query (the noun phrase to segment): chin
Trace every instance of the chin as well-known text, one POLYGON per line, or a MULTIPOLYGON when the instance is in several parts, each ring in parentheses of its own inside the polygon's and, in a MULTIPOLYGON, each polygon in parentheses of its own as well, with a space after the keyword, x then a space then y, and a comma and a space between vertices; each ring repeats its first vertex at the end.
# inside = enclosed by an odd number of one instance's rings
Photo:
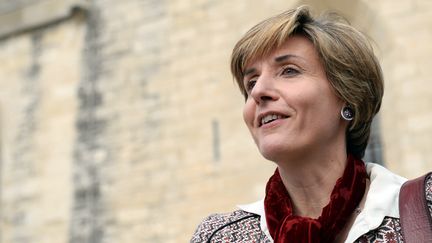
POLYGON ((258 148, 262 156, 266 159, 272 161, 276 163, 292 160, 297 160, 304 157, 306 155, 311 152, 311 147, 305 144, 298 141, 288 141, 286 140, 277 142, 273 140, 271 143, 266 143, 262 142, 258 144, 258 148))
POLYGON ((285 146, 281 146, 281 144, 276 145, 274 144, 272 145, 260 144, 258 147, 261 154, 265 159, 275 162, 283 160, 283 159, 287 157, 285 156, 290 153, 290 151, 292 150, 285 146))

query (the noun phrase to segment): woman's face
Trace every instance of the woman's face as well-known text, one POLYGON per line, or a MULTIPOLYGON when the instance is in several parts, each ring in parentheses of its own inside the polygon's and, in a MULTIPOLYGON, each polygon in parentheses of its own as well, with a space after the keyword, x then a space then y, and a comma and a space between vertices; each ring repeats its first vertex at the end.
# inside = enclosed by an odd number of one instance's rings
POLYGON ((293 157, 302 156, 330 148, 334 145, 344 143, 346 124, 340 117, 340 111, 344 104, 342 100, 337 97, 331 87, 313 44, 306 38, 302 36, 292 36, 282 46, 264 58, 254 61, 246 67, 245 72, 244 85, 248 93, 248 97, 245 104, 243 114, 244 120, 250 131, 261 153, 265 158, 276 162, 293 157))

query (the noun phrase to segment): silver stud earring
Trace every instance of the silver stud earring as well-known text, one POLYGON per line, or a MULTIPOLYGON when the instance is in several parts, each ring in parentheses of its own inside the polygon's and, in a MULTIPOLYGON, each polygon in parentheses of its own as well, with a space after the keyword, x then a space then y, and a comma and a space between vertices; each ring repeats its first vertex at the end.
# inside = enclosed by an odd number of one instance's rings
POLYGON ((349 121, 353 120, 354 116, 354 112, 351 107, 346 106, 341 109, 341 115, 343 119, 349 121))

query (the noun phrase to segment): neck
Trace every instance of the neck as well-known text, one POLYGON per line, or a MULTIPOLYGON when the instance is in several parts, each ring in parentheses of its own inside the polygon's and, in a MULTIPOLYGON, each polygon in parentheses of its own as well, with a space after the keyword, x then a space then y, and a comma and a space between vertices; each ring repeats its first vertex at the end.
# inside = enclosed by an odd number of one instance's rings
POLYGON ((343 150, 334 153, 335 150, 328 150, 333 152, 313 153, 301 156, 301 160, 293 161, 293 159, 278 164, 280 175, 284 185, 290 195, 293 206, 294 214, 304 217, 317 218, 321 215, 322 209, 329 203, 331 193, 338 179, 342 176, 346 166, 347 159, 346 152, 343 150))

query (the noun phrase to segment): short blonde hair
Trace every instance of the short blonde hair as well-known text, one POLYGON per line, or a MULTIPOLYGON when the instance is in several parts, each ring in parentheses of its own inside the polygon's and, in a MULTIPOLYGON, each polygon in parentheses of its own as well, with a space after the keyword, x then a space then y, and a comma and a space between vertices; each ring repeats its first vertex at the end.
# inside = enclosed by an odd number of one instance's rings
POLYGON ((290 36, 297 35, 305 36, 313 43, 325 70, 327 77, 337 96, 354 110, 354 118, 350 124, 346 134, 347 144, 347 152, 358 158, 363 157, 369 139, 372 120, 380 108, 383 94, 383 78, 381 68, 370 43, 366 36, 354 28, 345 20, 341 16, 334 13, 327 13, 315 18, 311 15, 307 6, 302 6, 295 9, 289 10, 265 20, 253 27, 238 41, 233 50, 231 58, 231 71, 243 95, 247 98, 247 93, 243 83, 244 73, 247 64, 257 59, 263 58, 282 45, 290 36))

